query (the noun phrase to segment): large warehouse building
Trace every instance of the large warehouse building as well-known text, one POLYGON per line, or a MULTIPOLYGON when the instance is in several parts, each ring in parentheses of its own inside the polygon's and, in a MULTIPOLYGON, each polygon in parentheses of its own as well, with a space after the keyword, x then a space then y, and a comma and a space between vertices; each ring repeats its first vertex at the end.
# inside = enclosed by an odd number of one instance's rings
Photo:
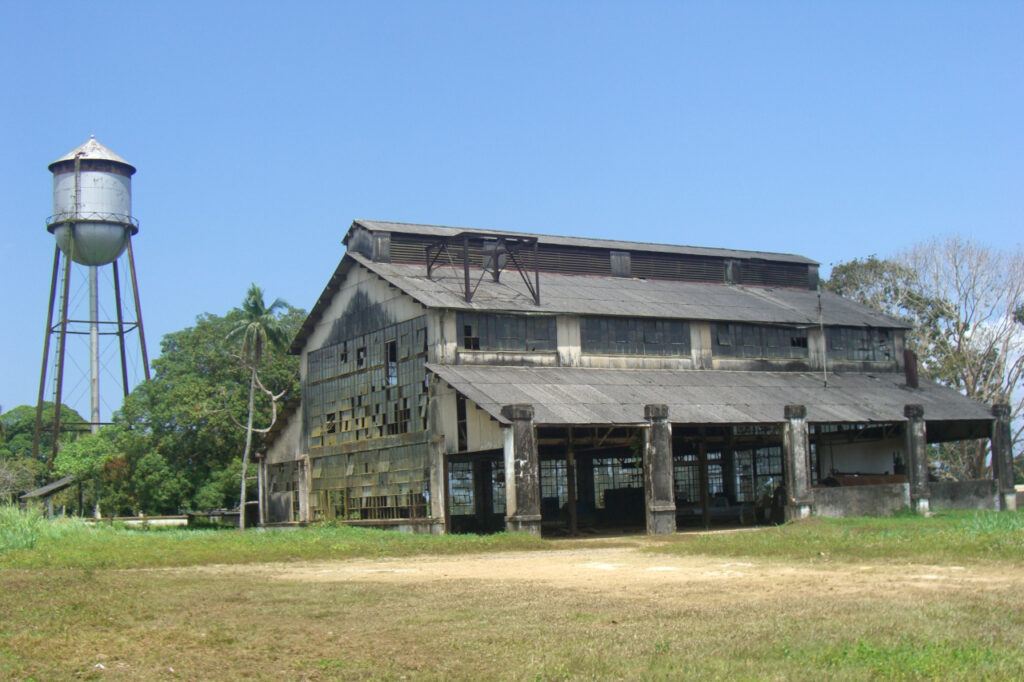
POLYGON ((356 220, 345 237, 346 252, 290 349, 301 356, 302 400, 275 426, 259 464, 265 524, 329 520, 434 533, 512 529, 537 533, 639 527, 660 534, 688 525, 767 522, 815 514, 840 515, 938 507, 1004 508, 1014 505, 1007 407, 981 405, 949 389, 917 379, 916 360, 904 350, 905 323, 819 289, 817 264, 801 256, 356 220), (928 447, 935 442, 992 438, 994 479, 956 483, 928 481, 928 447))

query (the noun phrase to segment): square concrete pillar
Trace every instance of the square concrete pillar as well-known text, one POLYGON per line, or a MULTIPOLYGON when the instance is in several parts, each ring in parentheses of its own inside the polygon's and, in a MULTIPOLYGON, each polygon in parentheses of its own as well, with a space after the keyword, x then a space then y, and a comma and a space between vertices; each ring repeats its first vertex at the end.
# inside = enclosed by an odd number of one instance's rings
POLYGON ((1011 407, 1007 404, 994 404, 991 409, 995 420, 992 425, 991 448, 992 454, 993 476, 996 481, 1001 510, 1012 511, 1017 509, 1016 493, 1014 483, 1013 458, 1011 432, 1011 407))
POLYGON ((506 430, 504 454, 506 477, 506 530, 511 531, 521 531, 541 536, 541 502, 539 457, 533 420, 534 412, 532 405, 526 404, 503 405, 501 415, 512 423, 506 430))
POLYGON ((811 509, 810 485, 809 431, 806 419, 807 410, 805 405, 791 404, 784 407, 784 416, 786 420, 783 431, 783 444, 784 474, 786 493, 786 520, 809 518, 811 509))
POLYGON ((649 404, 644 407, 644 416, 648 422, 643 456, 646 511, 646 526, 648 534, 670 534, 676 531, 676 510, 674 498, 674 474, 671 429, 671 425, 668 421, 668 406, 661 404, 649 404))
POLYGON ((912 508, 920 514, 928 514, 930 510, 930 493, 927 451, 926 428, 923 406, 918 404, 907 404, 904 409, 904 413, 907 419, 906 434, 906 444, 911 502, 912 508))
POLYGON ((445 497, 446 487, 447 466, 445 454, 445 440, 443 435, 432 435, 428 443, 429 463, 428 514, 431 519, 431 534, 440 535, 446 533, 446 501, 445 497))

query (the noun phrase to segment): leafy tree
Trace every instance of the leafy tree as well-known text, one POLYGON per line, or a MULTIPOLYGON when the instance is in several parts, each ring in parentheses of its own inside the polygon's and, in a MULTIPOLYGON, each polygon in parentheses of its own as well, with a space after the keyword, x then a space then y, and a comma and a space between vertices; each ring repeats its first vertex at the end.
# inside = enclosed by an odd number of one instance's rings
MULTIPOLYGON (((33 489, 48 482, 47 462, 53 446, 52 431, 45 428, 41 431, 38 457, 33 459, 33 444, 36 414, 36 406, 22 405, 0 414, 0 430, 4 434, 0 440, 0 467, 7 473, 3 476, 13 488, 8 491, 8 496, 33 489)), ((86 421, 76 411, 65 405, 61 405, 61 423, 66 426, 86 421)), ((60 443, 70 443, 79 436, 79 432, 63 430, 58 439, 60 443)), ((52 417, 54 404, 50 402, 44 402, 44 415, 48 418, 52 417)))
POLYGON ((240 358, 242 365, 250 372, 245 444, 242 457, 240 479, 239 528, 245 530, 246 473, 253 437, 253 424, 256 392, 257 386, 270 398, 273 413, 271 427, 276 417, 276 403, 285 393, 275 395, 264 387, 259 378, 259 367, 263 361, 265 349, 270 348, 283 350, 287 342, 286 330, 278 317, 288 304, 276 298, 270 306, 266 306, 262 289, 253 283, 250 287, 242 306, 242 315, 227 336, 228 340, 241 337, 242 342, 240 358))
POLYGON ((17 495, 34 488, 37 472, 30 459, 18 458, 8 458, 0 457, 0 505, 13 503, 17 495))
POLYGON ((83 436, 61 447, 55 462, 55 470, 60 476, 74 475, 79 484, 89 489, 94 515, 98 519, 101 515, 101 495, 103 484, 103 474, 107 463, 119 454, 115 443, 116 428, 106 427, 98 433, 83 436))
MULTIPOLYGON (((227 336, 244 316, 238 308, 222 316, 207 314, 197 317, 195 325, 162 337, 160 355, 153 362, 153 378, 135 388, 114 418, 118 431, 119 456, 106 464, 103 481, 106 504, 122 509, 147 511, 186 509, 207 509, 234 504, 235 496, 216 493, 223 490, 225 471, 235 471, 233 480, 237 482, 238 455, 244 447, 245 433, 235 425, 246 420, 248 373, 233 354, 227 336), (136 477, 165 466, 168 478, 165 490, 135 482, 136 477), (145 457, 154 452, 161 458, 145 457)), ((275 348, 267 348, 261 368, 261 382, 275 391, 297 391, 298 359, 275 348)), ((295 334, 305 317, 304 310, 289 308, 278 319, 287 337, 295 334)), ((261 393, 255 395, 254 410, 270 410, 270 401, 261 393)))
MULTIPOLYGON (((35 426, 36 409, 34 405, 21 405, 0 415, 0 421, 5 435, 0 445, 0 457, 31 457, 35 426)), ((40 435, 39 460, 45 464, 52 448, 52 431, 46 428, 48 420, 52 417, 54 405, 52 402, 43 402, 44 424, 40 435)), ((61 405, 61 425, 85 424, 84 418, 74 410, 66 405, 61 405)), ((59 439, 60 442, 70 442, 78 436, 79 432, 62 429, 59 439)))
MULTIPOLYGON (((1024 376, 1024 254, 1020 251, 997 251, 958 237, 922 242, 890 259, 858 259, 837 265, 825 287, 915 324, 907 339, 907 346, 918 354, 923 375, 953 388, 967 396, 984 403, 1009 402, 1016 427, 1010 437, 1015 448, 1021 439, 1022 383, 1024 376)), ((984 478, 988 468, 988 440, 944 445, 939 450, 940 472, 956 478, 984 478)))

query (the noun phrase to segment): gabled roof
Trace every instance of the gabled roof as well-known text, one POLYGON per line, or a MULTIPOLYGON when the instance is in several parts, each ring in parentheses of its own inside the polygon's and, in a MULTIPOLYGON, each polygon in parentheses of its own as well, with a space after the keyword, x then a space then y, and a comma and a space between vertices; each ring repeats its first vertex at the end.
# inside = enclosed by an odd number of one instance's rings
MULTIPOLYGON (((427 307, 487 311, 512 311, 522 313, 579 314, 752 322, 807 326, 819 324, 819 300, 817 292, 813 290, 611 277, 540 273, 541 305, 536 305, 520 275, 514 271, 503 271, 500 282, 494 282, 479 269, 471 270, 471 280, 476 289, 471 302, 464 300, 464 271, 450 267, 437 268, 428 279, 425 265, 374 262, 357 253, 349 253, 345 258, 351 258, 427 307)), ((909 324, 829 292, 821 292, 821 321, 828 325, 906 328, 909 324)))
POLYGON ((489 235, 537 238, 540 244, 596 248, 631 251, 640 251, 736 259, 755 259, 813 265, 818 263, 801 255, 778 253, 637 242, 547 235, 524 232, 503 231, 456 227, 363 220, 355 220, 342 242, 347 244, 353 228, 360 227, 376 232, 406 233, 440 238, 455 236, 464 232, 485 232, 489 235))
MULTIPOLYGON (((811 290, 662 280, 561 274, 547 272, 541 273, 541 305, 537 307, 518 273, 506 270, 498 284, 481 277, 479 268, 471 271, 473 282, 481 281, 470 304, 464 298, 464 274, 459 269, 440 267, 427 279, 425 265, 379 263, 352 251, 346 252, 290 346, 289 353, 298 354, 350 268, 358 263, 428 307, 473 310, 663 317, 704 320, 730 320, 806 326, 819 324, 818 293, 811 290)), ((540 243, 735 258, 749 258, 808 264, 816 263, 799 255, 589 239, 490 231, 489 234, 537 237, 540 243)), ((907 323, 828 292, 822 292, 821 322, 830 325, 908 328, 907 323)), ((357 226, 372 231, 450 237, 462 233, 464 228, 356 220, 346 235, 345 244, 357 226)))
POLYGON ((670 371, 544 367, 538 368, 426 364, 428 369, 500 423, 509 423, 500 413, 502 405, 524 403, 534 405, 536 425, 627 425, 644 423, 644 404, 668 404, 670 422, 690 424, 776 424, 784 421, 783 406, 787 404, 805 404, 809 423, 838 423, 905 422, 904 405, 922 404, 926 421, 968 421, 991 422, 992 416, 986 407, 952 390, 927 381, 917 389, 907 388, 903 374, 829 374, 827 388, 820 372, 715 371, 695 370, 670 371))

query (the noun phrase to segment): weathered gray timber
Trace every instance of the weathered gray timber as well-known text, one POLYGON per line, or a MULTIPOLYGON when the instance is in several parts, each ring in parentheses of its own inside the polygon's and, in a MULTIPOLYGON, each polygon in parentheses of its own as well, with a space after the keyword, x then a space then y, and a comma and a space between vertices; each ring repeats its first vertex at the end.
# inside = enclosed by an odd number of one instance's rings
POLYGON ((648 534, 670 534, 676 531, 676 509, 674 497, 674 477, 671 426, 668 420, 669 412, 667 405, 659 404, 645 405, 644 414, 649 426, 645 431, 645 446, 643 458, 646 512, 646 527, 648 534))

